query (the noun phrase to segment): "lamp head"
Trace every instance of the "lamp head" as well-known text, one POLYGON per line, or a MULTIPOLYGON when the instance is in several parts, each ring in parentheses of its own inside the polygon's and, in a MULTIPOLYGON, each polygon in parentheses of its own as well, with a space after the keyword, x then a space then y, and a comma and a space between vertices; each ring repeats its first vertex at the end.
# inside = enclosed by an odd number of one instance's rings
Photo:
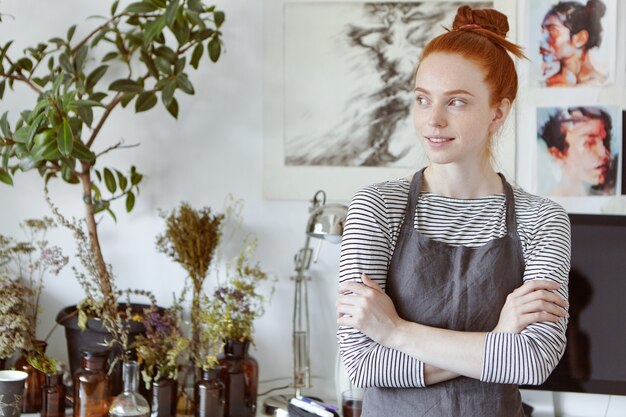
POLYGON ((306 232, 309 236, 324 239, 334 243, 340 243, 348 210, 346 206, 339 204, 325 204, 314 209, 311 213, 307 223, 306 232))

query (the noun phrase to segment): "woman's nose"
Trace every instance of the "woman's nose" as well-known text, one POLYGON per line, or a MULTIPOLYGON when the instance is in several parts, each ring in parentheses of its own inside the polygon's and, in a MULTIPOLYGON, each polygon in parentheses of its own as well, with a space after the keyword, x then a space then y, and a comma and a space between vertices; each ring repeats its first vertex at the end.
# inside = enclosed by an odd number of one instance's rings
POLYGON ((435 106, 433 106, 431 110, 431 113, 428 122, 429 126, 436 127, 443 127, 447 125, 445 113, 446 112, 442 110, 435 106))

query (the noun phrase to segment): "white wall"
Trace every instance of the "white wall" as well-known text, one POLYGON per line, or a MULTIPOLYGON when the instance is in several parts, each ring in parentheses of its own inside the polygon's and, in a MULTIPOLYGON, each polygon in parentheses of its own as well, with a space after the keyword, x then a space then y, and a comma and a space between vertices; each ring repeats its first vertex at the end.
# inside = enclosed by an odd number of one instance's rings
MULTIPOLYGON (((117 152, 101 160, 98 164, 109 164, 125 171, 133 164, 146 176, 134 213, 126 214, 120 204, 117 224, 104 215, 99 228, 106 260, 113 265, 119 287, 148 288, 155 292, 161 305, 169 305, 172 291, 180 290, 185 275, 183 270, 154 249, 155 236, 163 232, 163 222, 157 215, 157 209, 170 210, 184 200, 196 207, 209 206, 219 211, 228 192, 245 200, 245 227, 259 237, 258 256, 264 267, 276 276, 275 293, 266 313, 256 324, 256 348, 253 353, 260 363, 261 381, 279 379, 266 384, 260 390, 288 383, 291 372, 291 324, 293 285, 289 279, 293 269, 293 256, 303 244, 308 203, 303 201, 269 201, 262 198, 262 159, 263 13, 261 0, 224 0, 216 2, 227 14, 223 29, 226 52, 216 65, 205 58, 199 70, 189 72, 196 91, 194 98, 177 94, 181 111, 177 122, 161 108, 135 116, 132 109, 117 109, 100 136, 101 149, 123 139, 127 144, 140 143, 139 147, 117 152)), ((87 16, 108 13, 108 1, 68 0, 53 3, 40 0, 2 0, 0 11, 15 18, 4 16, 0 25, 0 44, 15 38, 12 50, 18 51, 43 39, 65 34, 68 24, 79 23, 77 37, 95 25, 87 16)), ((318 263, 311 268, 310 300, 313 338, 311 347, 315 388, 311 392, 327 398, 334 398, 335 340, 334 307, 339 248, 325 243, 318 263)), ((18 236, 18 222, 48 213, 42 194, 42 181, 35 172, 16 174, 14 188, 0 185, 0 233, 18 236)), ((58 309, 81 300, 82 293, 69 268, 58 277, 48 279, 42 303, 44 312, 38 333, 41 338, 51 329, 58 309)), ((610 400, 605 396, 593 396, 601 402, 591 410, 580 411, 587 397, 556 394, 557 408, 570 415, 602 416, 610 400)), ((82 211, 79 188, 56 183, 52 187, 52 197, 66 215, 81 217, 82 211)), ((31 106, 36 97, 21 88, 17 96, 7 91, 8 98, 0 102, 0 114, 8 110, 13 124, 18 111, 31 106)), ((50 340, 49 354, 66 359, 63 330, 58 327, 50 340)), ((74 254, 74 244, 67 230, 58 230, 50 236, 53 242, 62 246, 68 254, 74 254)), ((622 397, 613 397, 611 404, 612 415, 623 415, 626 408, 622 397)))

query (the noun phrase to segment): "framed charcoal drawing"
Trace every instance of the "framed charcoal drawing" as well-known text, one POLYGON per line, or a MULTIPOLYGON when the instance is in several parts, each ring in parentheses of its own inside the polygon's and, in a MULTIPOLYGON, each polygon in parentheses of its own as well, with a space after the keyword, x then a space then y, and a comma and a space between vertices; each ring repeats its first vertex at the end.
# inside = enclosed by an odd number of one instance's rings
MULTIPOLYGON (((359 189, 368 184, 409 175, 426 164, 411 118, 411 111, 414 98, 411 81, 413 72, 425 42, 444 31, 444 26, 450 26, 458 7, 468 2, 449 1, 373 1, 342 0, 330 2, 307 0, 266 0, 264 6, 264 168, 263 189, 264 197, 270 199, 310 199, 317 189, 324 189, 331 200, 347 201, 359 189)), ((515 160, 514 115, 512 113, 496 148, 496 158, 500 163, 499 169, 512 179, 515 175, 515 160)), ((477 8, 494 7, 508 15, 510 27, 509 39, 515 41, 515 2, 497 1, 469 2, 477 8)))

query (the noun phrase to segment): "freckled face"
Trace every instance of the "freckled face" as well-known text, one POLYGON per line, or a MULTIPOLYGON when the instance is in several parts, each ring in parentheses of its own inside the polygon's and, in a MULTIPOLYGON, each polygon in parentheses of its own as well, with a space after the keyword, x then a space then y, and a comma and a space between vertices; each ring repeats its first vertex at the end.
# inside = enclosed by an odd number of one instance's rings
POLYGON ((489 136, 499 127, 499 122, 494 121, 496 117, 496 109, 490 105, 490 90, 484 79, 486 74, 477 64, 457 54, 441 53, 433 53, 421 62, 415 77, 415 90, 416 100, 413 114, 414 124, 427 155, 431 163, 442 164, 456 163, 461 164, 483 163, 489 154, 489 136))

